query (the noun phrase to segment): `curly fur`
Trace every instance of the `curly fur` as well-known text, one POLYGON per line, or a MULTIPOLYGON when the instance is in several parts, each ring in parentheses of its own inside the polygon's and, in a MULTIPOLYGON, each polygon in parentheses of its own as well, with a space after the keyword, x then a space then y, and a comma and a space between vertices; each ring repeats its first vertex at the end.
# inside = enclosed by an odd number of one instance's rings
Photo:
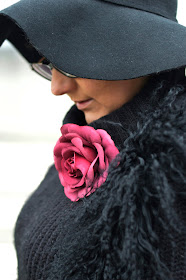
POLYGON ((74 227, 77 227, 77 232, 72 241, 72 237, 69 232, 65 239, 68 246, 58 249, 56 257, 59 261, 55 277, 49 279, 74 279, 109 280, 151 280, 184 279, 184 275, 180 274, 179 278, 174 278, 176 274, 176 260, 179 256, 178 266, 183 267, 185 262, 186 236, 186 161, 185 136, 186 132, 184 98, 185 88, 182 84, 170 88, 170 83, 161 83, 152 94, 151 103, 159 96, 159 104, 155 111, 146 112, 138 125, 137 129, 125 142, 125 147, 121 152, 116 162, 110 168, 106 183, 93 194, 91 198, 83 200, 84 206, 80 216, 76 217, 74 227), (68 254, 69 258, 62 258, 68 254))

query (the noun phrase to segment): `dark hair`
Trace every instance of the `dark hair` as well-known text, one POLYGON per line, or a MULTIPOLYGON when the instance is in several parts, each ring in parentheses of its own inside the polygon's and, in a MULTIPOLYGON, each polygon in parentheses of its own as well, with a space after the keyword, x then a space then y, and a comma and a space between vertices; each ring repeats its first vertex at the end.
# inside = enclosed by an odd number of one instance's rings
POLYGON ((74 218, 74 226, 77 230, 75 236, 70 234, 69 230, 63 227, 62 232, 67 231, 64 244, 69 244, 60 247, 60 237, 57 250, 56 274, 55 279, 128 280, 163 280, 172 279, 176 265, 173 261, 182 254, 186 225, 185 217, 182 216, 186 205, 185 201, 186 188, 185 184, 186 174, 186 162, 183 133, 186 129, 183 119, 184 110, 182 106, 182 94, 186 87, 182 84, 174 86, 169 82, 161 81, 152 94, 151 103, 155 98, 159 97, 159 105, 155 111, 149 111, 138 124, 138 128, 125 142, 125 148, 120 152, 119 164, 118 168, 114 162, 110 168, 107 180, 91 197, 83 200, 82 210, 74 218))

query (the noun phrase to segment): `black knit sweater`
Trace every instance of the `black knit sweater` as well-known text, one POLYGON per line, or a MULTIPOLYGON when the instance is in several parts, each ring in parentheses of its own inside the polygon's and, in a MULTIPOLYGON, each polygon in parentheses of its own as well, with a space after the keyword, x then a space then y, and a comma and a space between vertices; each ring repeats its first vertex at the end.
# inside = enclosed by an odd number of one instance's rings
MULTIPOLYGON (((37 190, 29 197, 18 218, 15 230, 15 243, 18 259, 18 280, 86 279, 103 280, 111 279, 116 280, 156 280, 161 279, 186 280, 186 237, 185 165, 186 159, 185 154, 185 82, 181 74, 169 73, 152 78, 142 91, 129 102, 114 112, 90 124, 95 128, 105 129, 111 136, 120 152, 120 164, 117 168, 112 166, 105 184, 88 197, 73 203, 65 195, 56 170, 54 166, 50 168, 37 190)), ((80 125, 86 125, 83 113, 73 106, 64 119, 64 123, 76 123, 80 125)))

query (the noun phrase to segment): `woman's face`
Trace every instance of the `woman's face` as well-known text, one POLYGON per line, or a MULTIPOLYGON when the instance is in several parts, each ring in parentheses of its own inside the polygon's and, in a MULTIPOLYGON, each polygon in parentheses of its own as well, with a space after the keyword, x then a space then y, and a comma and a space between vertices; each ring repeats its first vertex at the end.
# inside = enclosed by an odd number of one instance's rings
POLYGON ((106 115, 119 108, 126 103, 136 95, 144 85, 147 81, 147 77, 142 77, 130 80, 109 81, 101 80, 97 80, 81 78, 70 78, 65 76, 55 69, 52 70, 52 75, 51 90, 54 95, 60 95, 67 94, 76 105, 78 109, 84 112, 86 121, 88 124, 93 121, 98 119, 106 115))

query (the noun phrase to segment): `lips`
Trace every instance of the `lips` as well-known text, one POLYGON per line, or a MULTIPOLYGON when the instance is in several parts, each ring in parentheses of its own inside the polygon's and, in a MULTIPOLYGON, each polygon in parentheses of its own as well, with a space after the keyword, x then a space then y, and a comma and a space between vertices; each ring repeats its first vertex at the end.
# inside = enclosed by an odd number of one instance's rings
POLYGON ((86 108, 92 103, 93 99, 87 99, 89 100, 77 101, 75 103, 76 105, 79 110, 82 110, 86 108))

